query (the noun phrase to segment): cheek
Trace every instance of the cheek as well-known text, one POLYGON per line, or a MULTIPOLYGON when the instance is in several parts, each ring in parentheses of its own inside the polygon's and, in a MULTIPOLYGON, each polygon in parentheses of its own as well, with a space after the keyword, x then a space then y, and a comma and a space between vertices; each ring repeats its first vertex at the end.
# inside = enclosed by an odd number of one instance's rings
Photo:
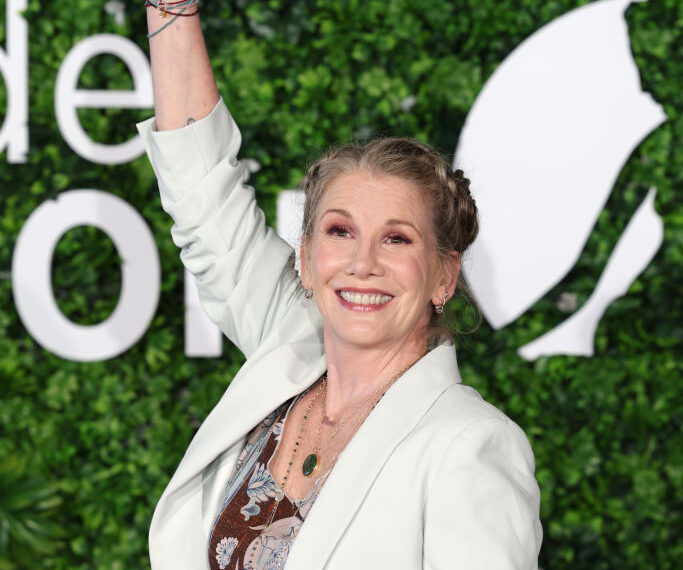
POLYGON ((339 262, 339 252, 334 250, 328 244, 313 244, 309 258, 309 275, 314 282, 324 280, 332 274, 339 262))
POLYGON ((414 257, 416 258, 405 258, 394 264, 394 273, 407 290, 414 288, 426 296, 432 294, 428 290, 431 286, 433 271, 429 264, 422 258, 414 257))

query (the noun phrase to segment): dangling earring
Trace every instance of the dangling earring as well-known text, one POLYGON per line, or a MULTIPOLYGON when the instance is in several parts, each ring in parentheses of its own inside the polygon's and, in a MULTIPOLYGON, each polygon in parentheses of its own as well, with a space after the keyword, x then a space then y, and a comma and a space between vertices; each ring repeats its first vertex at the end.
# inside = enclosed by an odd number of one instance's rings
POLYGON ((306 289, 304 295, 304 297, 308 300, 312 299, 313 297, 313 293, 312 289, 306 289))
POLYGON ((444 293, 443 300, 441 304, 435 306, 435 311, 437 314, 441 314, 444 312, 446 300, 448 299, 448 293, 444 293))

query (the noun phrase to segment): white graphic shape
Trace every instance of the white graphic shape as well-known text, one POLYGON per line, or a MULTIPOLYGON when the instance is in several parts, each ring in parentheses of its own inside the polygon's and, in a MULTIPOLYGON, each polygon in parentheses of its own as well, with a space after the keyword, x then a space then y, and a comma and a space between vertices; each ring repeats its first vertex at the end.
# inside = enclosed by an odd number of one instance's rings
POLYGON ((282 190, 278 195, 276 207, 276 224, 278 233, 288 244, 294 248, 296 255, 296 268, 298 272, 300 268, 300 262, 299 257, 301 242, 301 234, 303 219, 303 213, 305 198, 304 192, 300 190, 282 190))
POLYGON ((194 277, 186 268, 184 274, 184 286, 185 320, 184 328, 185 336, 185 354, 190 357, 217 357, 222 355, 222 341, 223 335, 219 328, 210 320, 201 306, 199 294, 194 277))
POLYGON ((111 34, 100 34, 86 38, 70 50, 58 72, 55 90, 55 113, 61 132, 69 146, 82 157, 92 162, 104 164, 121 164, 135 159, 145 151, 141 137, 137 134, 127 141, 119 144, 105 144, 92 141, 81 125, 78 115, 78 108, 151 108, 153 104, 153 95, 150 65, 144 52, 132 41, 124 37, 111 34), (120 58, 126 65, 131 73, 134 85, 134 90, 94 90, 78 89, 78 82, 82 70, 89 60, 101 54, 111 54, 120 58))
POLYGON ((594 336, 599 322, 608 306, 616 299, 626 294, 630 285, 651 261, 663 241, 663 224, 654 207, 655 190, 651 189, 629 222, 613 251, 595 289, 581 309, 555 328, 532 342, 520 348, 517 352, 529 361, 546 355, 564 354, 584 356, 592 356, 594 351, 594 336))
POLYGON ((111 194, 95 190, 75 190, 61 193, 56 200, 46 201, 31 213, 19 233, 12 260, 12 285, 17 312, 31 336, 46 349, 66 359, 86 362, 103 360, 117 356, 133 345, 145 332, 155 313, 160 292, 160 262, 153 236, 141 215, 127 202, 111 194), (63 234, 70 229, 82 225, 92 225, 106 233, 113 242, 122 260, 122 281, 119 301, 114 311, 106 320, 96 325, 86 326, 75 324, 65 317, 55 301, 52 290, 51 271, 54 248, 63 234))
POLYGON ((648 94, 641 91, 638 72, 630 51, 628 32, 623 13, 631 0, 602 0, 574 10, 538 30, 510 54, 483 88, 468 116, 460 138, 455 161, 472 176, 474 195, 480 211, 480 232, 463 270, 489 324, 498 329, 514 321, 566 275, 576 262, 626 160, 640 141, 666 119, 661 107, 648 94))
POLYGON ((27 8, 27 0, 6 0, 6 21, 7 51, 0 50, 0 68, 7 91, 8 104, 4 121, 0 130, 0 152, 7 147, 7 158, 10 163, 23 163, 27 161, 28 143, 29 139, 28 128, 28 29, 27 24, 21 14, 27 8))

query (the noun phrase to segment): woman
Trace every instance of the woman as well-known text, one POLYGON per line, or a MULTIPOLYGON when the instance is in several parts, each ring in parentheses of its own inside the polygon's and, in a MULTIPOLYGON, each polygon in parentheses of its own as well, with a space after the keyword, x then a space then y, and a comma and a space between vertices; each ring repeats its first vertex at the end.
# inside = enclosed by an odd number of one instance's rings
POLYGON ((533 455, 522 430, 460 381, 454 349, 434 328, 435 317, 456 290, 461 255, 476 235, 476 212, 462 175, 453 173, 436 153, 423 145, 403 139, 378 140, 363 150, 346 146, 317 161, 302 183, 307 193, 301 253, 301 279, 293 269, 293 251, 265 224, 236 157, 240 133, 219 97, 196 15, 179 19, 156 34, 167 22, 154 4, 148 10, 156 118, 138 126, 159 180, 163 206, 176 221, 172 233, 186 267, 195 275, 206 311, 248 359, 198 432, 157 506, 150 530, 150 555, 153 569, 317 569, 423 568, 536 569, 541 537, 538 488, 533 476, 533 455))

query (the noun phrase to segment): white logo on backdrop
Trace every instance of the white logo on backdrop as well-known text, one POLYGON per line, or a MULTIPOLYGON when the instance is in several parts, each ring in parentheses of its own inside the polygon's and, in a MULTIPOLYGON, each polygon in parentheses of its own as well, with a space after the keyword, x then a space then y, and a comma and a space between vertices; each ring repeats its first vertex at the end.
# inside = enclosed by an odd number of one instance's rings
MULTIPOLYGON (((630 0, 609 0, 584 6, 557 19, 530 36, 501 64, 482 90, 468 116, 457 148, 456 159, 471 174, 481 215, 481 230, 464 271, 487 320, 495 329, 505 326, 520 316, 566 275, 576 262, 625 162, 640 141, 666 119, 661 107, 640 89, 638 70, 631 55, 628 31, 623 13, 630 0)), ((663 233, 661 221, 653 209, 654 189, 643 202, 616 247, 593 294, 577 314, 552 331, 520 349, 520 355, 529 359, 552 354, 592 355, 594 332, 608 304, 625 293, 636 276, 648 265, 660 245, 663 233)))

